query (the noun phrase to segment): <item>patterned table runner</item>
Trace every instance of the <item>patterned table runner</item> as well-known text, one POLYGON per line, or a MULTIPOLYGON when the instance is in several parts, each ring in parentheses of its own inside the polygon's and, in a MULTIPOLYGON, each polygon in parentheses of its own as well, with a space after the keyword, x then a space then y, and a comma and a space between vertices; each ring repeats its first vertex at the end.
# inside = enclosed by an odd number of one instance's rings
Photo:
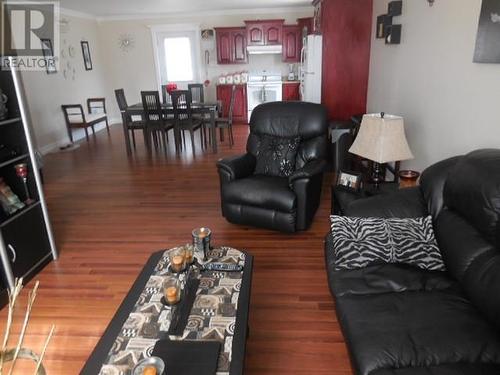
MULTIPOLYGON (((165 251, 155 268, 114 343, 98 375, 131 375, 135 365, 145 357, 149 357, 156 343, 159 339, 168 337, 172 340, 218 340, 222 345, 218 363, 217 375, 228 375, 230 368, 233 336, 235 331, 236 316, 240 291, 244 270, 240 272, 225 272, 203 271, 200 276, 200 283, 192 310, 189 316, 186 328, 181 336, 168 336, 168 331, 172 315, 172 307, 166 306, 161 303, 163 278, 168 272, 168 253, 176 248, 165 251)), ((245 254, 238 250, 228 247, 221 247, 210 250, 208 257, 218 262, 235 263, 245 266, 245 254)))

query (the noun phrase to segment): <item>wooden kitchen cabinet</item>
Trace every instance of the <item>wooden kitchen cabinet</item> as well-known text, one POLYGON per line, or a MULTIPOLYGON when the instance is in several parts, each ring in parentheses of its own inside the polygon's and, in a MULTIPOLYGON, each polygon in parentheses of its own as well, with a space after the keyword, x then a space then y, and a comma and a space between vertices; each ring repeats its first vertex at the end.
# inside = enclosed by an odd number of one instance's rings
POLYGON ((247 63, 247 54, 246 47, 247 47, 246 36, 247 32, 245 27, 224 27, 222 28, 215 28, 216 32, 217 58, 218 64, 242 64, 247 63))
POLYGON ((314 17, 306 17, 304 18, 298 18, 297 21, 298 25, 300 28, 302 37, 306 36, 307 35, 313 34, 314 17))
POLYGON ((299 25, 286 25, 283 26, 282 37, 283 41, 282 48, 282 61, 292 63, 295 62, 300 62, 300 56, 302 45, 302 31, 299 25))
MULTIPOLYGON (((233 121, 236 123, 248 123, 247 114, 247 94, 246 85, 240 84, 236 86, 235 95, 235 99, 233 111, 233 121)), ((223 117, 228 117, 230 101, 231 97, 232 85, 228 84, 224 85, 217 85, 217 100, 222 101, 222 113, 223 117)))
POLYGON ((277 45, 282 44, 282 32, 284 20, 282 19, 275 20, 267 20, 263 21, 259 20, 253 21, 245 21, 247 33, 247 41, 248 45, 277 45))
POLYGON ((283 82, 282 89, 282 100, 285 101, 298 101, 300 97, 299 89, 300 85, 299 82, 283 82))

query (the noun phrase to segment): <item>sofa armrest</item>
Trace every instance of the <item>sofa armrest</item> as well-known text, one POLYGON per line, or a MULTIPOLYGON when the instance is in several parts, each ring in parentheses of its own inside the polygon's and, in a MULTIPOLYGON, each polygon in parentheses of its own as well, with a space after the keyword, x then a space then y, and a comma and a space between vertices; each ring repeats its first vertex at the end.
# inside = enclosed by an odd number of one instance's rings
POLYGON ((326 161, 320 159, 316 159, 306 163, 302 168, 298 169, 292 174, 289 177, 289 186, 293 186, 294 182, 301 179, 309 179, 316 175, 323 173, 327 165, 326 161))
POLYGON ((344 211, 346 216, 361 217, 403 218, 410 218, 427 216, 429 214, 426 203, 419 187, 402 189, 390 194, 384 194, 362 199, 356 200, 347 205, 344 211))
POLYGON ((256 160, 254 156, 248 153, 247 154, 221 159, 216 163, 220 173, 224 173, 227 177, 229 181, 231 181, 249 176, 255 171, 256 160))

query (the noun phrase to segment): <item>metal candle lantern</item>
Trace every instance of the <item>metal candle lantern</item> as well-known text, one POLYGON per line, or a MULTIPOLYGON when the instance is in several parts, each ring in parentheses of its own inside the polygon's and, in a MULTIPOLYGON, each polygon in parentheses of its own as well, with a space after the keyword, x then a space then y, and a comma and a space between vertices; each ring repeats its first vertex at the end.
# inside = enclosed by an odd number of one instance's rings
POLYGON ((193 245, 196 251, 203 254, 203 259, 206 260, 207 258, 207 254, 210 249, 211 234, 211 230, 208 228, 201 227, 203 228, 198 228, 193 230, 192 233, 193 241, 193 245))

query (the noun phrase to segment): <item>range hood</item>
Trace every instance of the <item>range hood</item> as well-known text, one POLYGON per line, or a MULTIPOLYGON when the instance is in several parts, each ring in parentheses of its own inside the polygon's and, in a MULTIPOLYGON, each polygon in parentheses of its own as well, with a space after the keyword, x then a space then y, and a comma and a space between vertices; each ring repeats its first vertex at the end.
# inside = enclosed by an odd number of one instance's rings
POLYGON ((282 45, 263 45, 259 46, 247 46, 247 50, 248 54, 282 54, 282 45))

